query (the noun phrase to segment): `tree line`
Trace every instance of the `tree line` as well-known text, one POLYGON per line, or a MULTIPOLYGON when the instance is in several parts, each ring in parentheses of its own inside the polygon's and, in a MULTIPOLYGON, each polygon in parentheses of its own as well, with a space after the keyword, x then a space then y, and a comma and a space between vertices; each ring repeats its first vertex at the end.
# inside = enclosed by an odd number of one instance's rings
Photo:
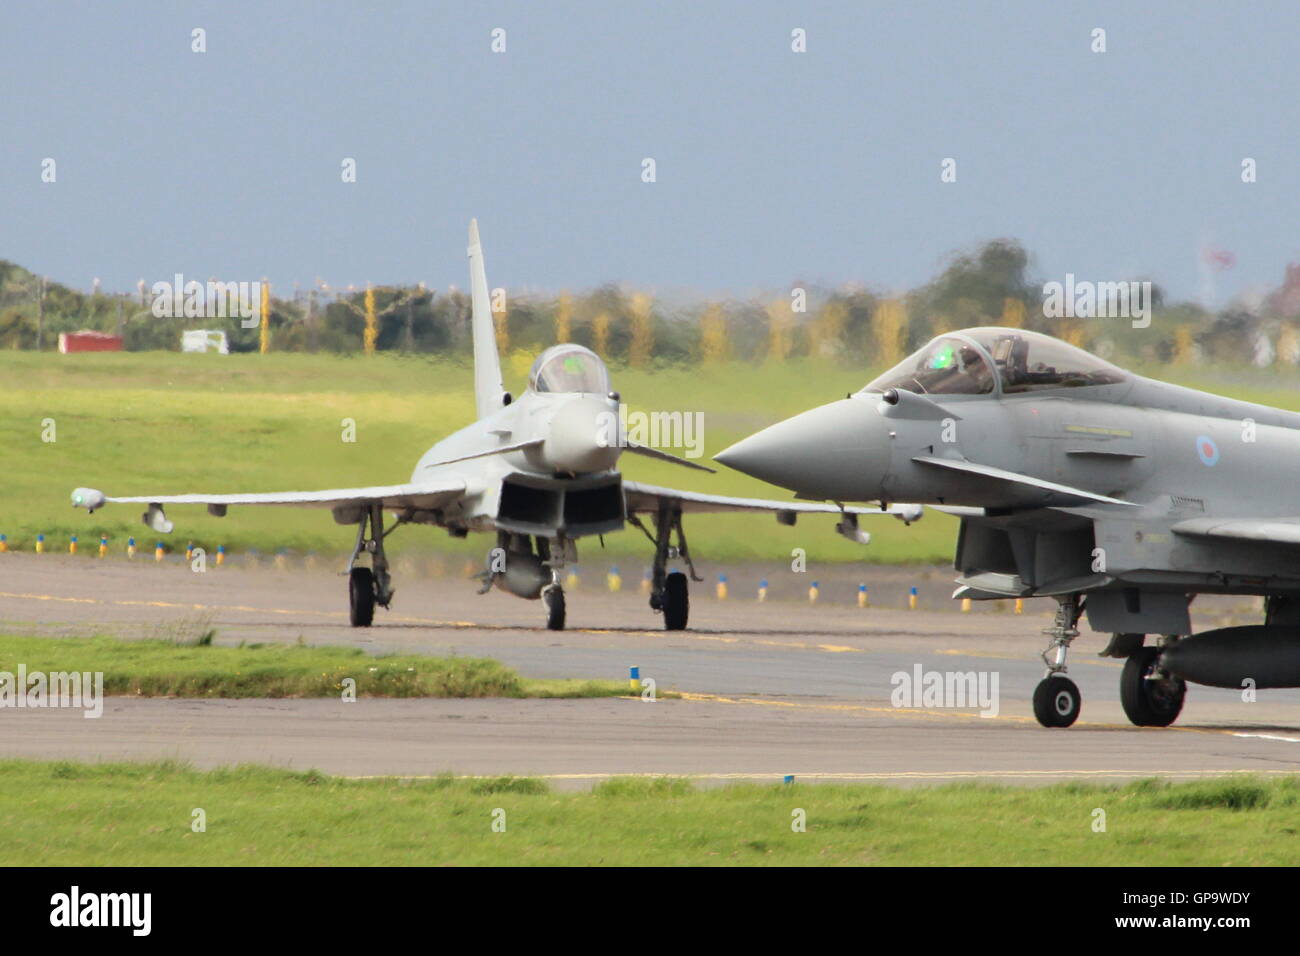
MULTIPOLYGON (((995 240, 951 256, 938 276, 918 288, 895 294, 863 287, 824 289, 798 282, 778 293, 744 299, 672 303, 614 284, 579 293, 516 296, 499 289, 493 295, 498 341, 504 350, 536 351, 558 341, 575 341, 611 360, 634 366, 740 360, 759 362, 804 357, 833 358, 868 366, 891 365, 941 332, 985 324, 1021 327, 1049 333, 1110 358, 1174 364, 1204 361, 1294 365, 1300 362, 1300 268, 1292 266, 1280 288, 1252 304, 1210 309, 1192 302, 1166 303, 1159 287, 1151 286, 1152 322, 1142 329, 1122 318, 1054 318, 1045 313, 1043 282, 1031 276, 1030 257, 1016 240, 995 240)), ((271 351, 351 353, 372 351, 469 356, 469 297, 464 291, 385 286, 344 290, 317 289, 270 296, 269 323, 271 351)), ((88 329, 122 335, 127 350, 177 350, 184 329, 204 328, 225 330, 232 351, 257 351, 260 328, 245 328, 239 318, 161 318, 154 316, 147 288, 133 295, 84 292, 37 276, 14 263, 0 260, 0 348, 53 350, 59 333, 88 329)))

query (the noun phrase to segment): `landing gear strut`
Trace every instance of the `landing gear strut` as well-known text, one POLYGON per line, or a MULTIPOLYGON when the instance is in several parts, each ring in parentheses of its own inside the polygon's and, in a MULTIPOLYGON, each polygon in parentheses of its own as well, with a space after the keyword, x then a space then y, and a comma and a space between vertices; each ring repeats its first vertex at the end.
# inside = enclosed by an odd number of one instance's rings
POLYGON ((1033 697, 1034 716, 1045 727, 1069 727, 1077 719, 1081 706, 1081 695, 1076 684, 1066 676, 1066 658, 1069 646, 1079 633, 1076 626, 1083 608, 1075 594, 1061 598, 1053 625, 1043 632, 1050 637, 1049 647, 1041 654, 1047 667, 1046 675, 1036 688, 1033 697))
POLYGON ((698 582, 703 580, 696 575, 682 527, 680 506, 662 500, 655 516, 655 534, 651 534, 634 515, 628 519, 643 531, 655 545, 655 551, 649 604, 654 611, 663 613, 665 630, 684 630, 687 626, 689 615, 689 590, 687 574, 680 571, 668 572, 667 567, 669 559, 680 557, 686 564, 692 580, 698 582), (675 531, 677 542, 676 546, 671 545, 671 538, 675 531))
POLYGON ((394 594, 383 544, 385 536, 402 523, 400 518, 387 532, 383 528, 382 506, 377 502, 368 506, 358 524, 357 540, 347 566, 349 580, 350 622, 353 627, 370 627, 373 621, 374 608, 377 603, 387 609, 394 594), (370 567, 358 567, 355 562, 363 551, 371 555, 370 567))

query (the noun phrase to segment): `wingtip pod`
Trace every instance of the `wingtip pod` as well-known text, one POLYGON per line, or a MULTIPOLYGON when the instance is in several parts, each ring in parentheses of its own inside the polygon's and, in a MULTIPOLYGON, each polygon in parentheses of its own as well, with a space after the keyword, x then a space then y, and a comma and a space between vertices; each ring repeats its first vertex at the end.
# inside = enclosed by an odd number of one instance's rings
POLYGON ((71 501, 73 506, 87 509, 88 513, 92 513, 106 502, 105 494, 95 489, 87 488, 77 488, 72 492, 71 501))

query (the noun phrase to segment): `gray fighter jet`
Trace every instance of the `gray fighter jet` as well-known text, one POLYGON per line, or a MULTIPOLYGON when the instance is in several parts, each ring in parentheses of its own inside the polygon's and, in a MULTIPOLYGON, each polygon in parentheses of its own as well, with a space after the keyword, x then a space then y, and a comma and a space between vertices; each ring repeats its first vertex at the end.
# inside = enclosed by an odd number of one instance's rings
POLYGON ((1300 414, 1142 378, 1052 337, 1016 328, 975 328, 940 336, 856 393, 772 426, 717 454, 717 461, 811 499, 840 501, 901 500, 935 505, 962 516, 956 550, 957 598, 990 599, 1049 597, 1059 603, 1044 659, 1048 671, 1034 694, 1034 714, 1045 727, 1069 727, 1081 710, 1079 688, 1066 676, 1066 656, 1084 611, 1092 629, 1113 635, 1102 655, 1126 659, 1120 685, 1122 706, 1134 725, 1168 726, 1182 710, 1187 682, 1238 688, 1300 687, 1300 414), (1261 595, 1266 598, 1262 624, 1190 634, 1189 604, 1200 593, 1261 595))
MULTIPOLYGON (((225 516, 230 506, 277 505, 329 507, 337 524, 357 525, 355 545, 347 565, 352 626, 371 626, 376 604, 388 609, 394 593, 383 541, 402 523, 439 525, 458 538, 473 532, 495 533, 498 545, 489 554, 481 594, 495 586, 519 597, 544 601, 549 629, 564 629, 566 603, 558 572, 577 558, 576 539, 618 531, 628 522, 648 535, 654 547, 650 607, 662 613, 666 630, 685 629, 690 611, 686 572, 669 570, 669 561, 680 559, 697 582, 682 525, 683 514, 706 512, 773 512, 781 524, 793 525, 800 513, 832 513, 841 516, 835 530, 864 545, 870 536, 858 528, 858 515, 879 513, 871 509, 729 497, 675 490, 624 480, 616 467, 623 451, 710 472, 709 468, 629 440, 618 416, 620 396, 613 391, 606 366, 596 354, 576 344, 557 344, 541 354, 531 368, 526 391, 515 401, 503 386, 478 225, 471 222, 469 239, 477 421, 432 446, 418 462, 408 483, 388 486, 271 493, 110 496, 89 487, 73 491, 72 504, 92 512, 106 503, 145 503, 144 524, 161 534, 173 529, 164 506, 202 503, 213 516, 225 516), (385 529, 384 511, 396 516, 385 529), (647 528, 641 516, 649 516, 654 529, 647 528), (370 565, 357 564, 364 554, 370 565)), ((894 505, 884 510, 909 523, 922 515, 920 506, 894 505)))

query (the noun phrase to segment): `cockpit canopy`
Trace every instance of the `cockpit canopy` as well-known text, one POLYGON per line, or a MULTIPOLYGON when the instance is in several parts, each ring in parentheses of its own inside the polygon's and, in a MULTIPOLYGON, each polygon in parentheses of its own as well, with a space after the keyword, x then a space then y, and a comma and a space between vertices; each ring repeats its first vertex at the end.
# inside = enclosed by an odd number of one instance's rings
POLYGON ((864 391, 879 392, 894 388, 925 394, 991 394, 998 382, 1004 395, 1040 390, 1115 384, 1129 380, 1123 371, 1081 349, 1051 337, 1023 329, 989 327, 964 330, 939 337, 866 386, 864 391))
POLYGON ((566 344, 553 346, 542 353, 534 362, 529 373, 528 386, 531 390, 541 393, 587 393, 605 395, 611 391, 610 377, 602 360, 593 352, 580 346, 566 344))

